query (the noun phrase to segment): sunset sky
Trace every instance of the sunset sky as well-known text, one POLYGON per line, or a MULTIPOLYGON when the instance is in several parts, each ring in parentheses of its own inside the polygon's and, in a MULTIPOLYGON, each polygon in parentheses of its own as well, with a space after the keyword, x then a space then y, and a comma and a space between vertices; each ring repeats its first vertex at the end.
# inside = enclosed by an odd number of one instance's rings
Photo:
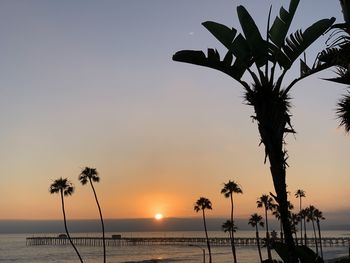
MULTIPOLYGON (((261 29, 265 30, 269 5, 273 4, 273 19, 282 4, 288 9, 289 1, 248 0, 244 1, 180 0, 173 1, 155 0, 94 1, 90 0, 34 1, 2 0, 0 4, 0 144, 1 180, 0 219, 61 219, 59 195, 49 195, 48 188, 52 181, 59 177, 68 177, 76 185, 76 192, 66 200, 68 217, 76 219, 99 218, 89 186, 81 186, 77 179, 82 168, 88 166, 97 168, 102 181, 96 186, 105 218, 142 218, 161 213, 166 217, 194 217, 193 204, 202 195, 213 202, 213 211, 209 212, 209 217, 221 217, 229 215, 229 202, 219 193, 224 183, 231 179, 241 184, 244 194, 236 197, 236 216, 244 217, 256 212, 256 197, 273 190, 268 164, 264 165, 264 148, 259 146, 259 137, 256 123, 252 122, 253 109, 243 104, 243 89, 239 84, 220 72, 187 64, 173 62, 171 58, 176 51, 184 49, 224 48, 201 24, 209 19, 240 29, 235 6, 243 4, 253 16, 261 29)), ((350 138, 338 124, 335 114, 336 103, 347 87, 320 80, 333 75, 332 69, 297 83, 292 93, 292 119, 297 135, 287 137, 290 167, 287 171, 287 180, 292 202, 297 203, 293 193, 299 188, 306 190, 305 204, 313 204, 326 213, 350 211, 350 138)), ((301 0, 292 29, 305 28, 320 18, 335 17, 342 22, 339 1, 319 0, 315 10, 315 1, 301 0)), ((311 64, 317 52, 323 48, 326 36, 309 49, 307 61, 311 64)), ((299 74, 296 65, 286 78, 287 82, 299 74)))

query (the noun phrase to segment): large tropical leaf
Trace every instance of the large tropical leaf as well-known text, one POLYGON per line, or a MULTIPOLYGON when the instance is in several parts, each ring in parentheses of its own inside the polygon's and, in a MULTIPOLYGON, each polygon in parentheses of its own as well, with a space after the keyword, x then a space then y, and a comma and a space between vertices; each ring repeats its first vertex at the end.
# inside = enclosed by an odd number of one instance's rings
POLYGON ((274 22, 269 32, 271 41, 275 44, 278 49, 283 45, 289 29, 300 0, 291 0, 289 7, 289 11, 287 11, 282 7, 281 6, 280 12, 280 16, 275 18, 274 22))
POLYGON ((263 39, 255 22, 250 15, 246 9, 242 6, 238 6, 237 11, 240 23, 245 36, 245 38, 251 51, 253 58, 254 56, 254 61, 258 67, 264 66, 267 62, 268 56, 268 47, 267 42, 263 39))
POLYGON ((243 75, 246 69, 241 63, 237 63, 235 62, 232 66, 233 56, 229 51, 221 62, 220 56, 217 50, 212 49, 208 49, 208 53, 206 57, 203 51, 188 50, 184 50, 176 52, 173 56, 173 60, 176 61, 188 63, 207 67, 219 70, 227 74, 233 78, 239 81, 243 75))
POLYGON ((231 29, 224 25, 215 22, 209 21, 205 22, 201 24, 216 37, 227 49, 231 50, 232 48, 233 41, 236 35, 237 31, 237 30, 233 28, 231 29))
POLYGON ((242 64, 247 68, 251 66, 253 63, 254 62, 252 56, 251 51, 248 44, 247 40, 241 35, 243 34, 238 34, 238 35, 235 39, 232 45, 232 49, 231 51, 237 59, 236 58, 237 63, 238 61, 242 64))
POLYGON ((284 46, 282 47, 283 53, 279 52, 276 56, 278 63, 283 67, 287 69, 291 66, 298 57, 331 26, 334 23, 335 19, 334 17, 330 19, 324 19, 320 20, 312 25, 303 32, 299 30, 292 34, 287 38, 284 46), (285 62, 289 60, 289 64, 285 62))

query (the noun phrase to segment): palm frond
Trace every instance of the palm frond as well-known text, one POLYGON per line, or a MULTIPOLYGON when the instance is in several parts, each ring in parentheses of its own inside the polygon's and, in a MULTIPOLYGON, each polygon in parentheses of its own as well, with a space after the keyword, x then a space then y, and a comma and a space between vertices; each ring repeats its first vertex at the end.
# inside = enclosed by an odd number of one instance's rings
POLYGON ((346 132, 349 133, 350 131, 350 92, 347 93, 349 94, 344 95, 340 100, 337 105, 336 112, 337 116, 340 120, 340 126, 343 126, 346 132))
POLYGON ((338 77, 332 78, 328 78, 324 80, 326 80, 342 84, 346 84, 349 85, 350 83, 350 72, 346 69, 341 67, 337 67, 336 72, 338 75, 338 77))

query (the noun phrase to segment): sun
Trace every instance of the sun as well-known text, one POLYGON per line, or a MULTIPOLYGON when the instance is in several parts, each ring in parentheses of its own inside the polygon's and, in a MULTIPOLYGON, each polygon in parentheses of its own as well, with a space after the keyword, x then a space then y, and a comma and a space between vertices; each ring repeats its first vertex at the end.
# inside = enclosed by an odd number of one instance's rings
POLYGON ((163 215, 160 213, 158 213, 154 215, 154 218, 157 220, 162 220, 163 219, 163 215))

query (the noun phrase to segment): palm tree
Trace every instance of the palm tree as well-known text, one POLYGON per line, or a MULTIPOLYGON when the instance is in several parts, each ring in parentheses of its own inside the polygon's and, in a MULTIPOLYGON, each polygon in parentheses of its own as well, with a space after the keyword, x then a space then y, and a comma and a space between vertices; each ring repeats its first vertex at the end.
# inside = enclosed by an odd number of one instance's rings
MULTIPOLYGON (((238 184, 233 181, 229 180, 228 183, 225 183, 223 188, 222 188, 221 192, 226 198, 230 198, 231 206, 231 216, 230 218, 232 223, 234 222, 233 217, 234 202, 233 201, 233 193, 238 193, 242 194, 243 192, 241 188, 238 184)), ((230 234, 232 252, 233 256, 234 262, 237 263, 237 259, 236 254, 235 245, 233 228, 231 228, 231 236, 230 234)))
POLYGON ((319 240, 321 256, 323 259, 322 239, 321 236, 320 224, 320 220, 324 220, 326 218, 323 215, 322 211, 318 210, 320 209, 315 209, 314 212, 314 217, 315 215, 318 230, 319 240))
POLYGON ((74 190, 74 187, 70 181, 66 178, 59 177, 61 178, 54 180, 54 181, 50 186, 49 190, 50 194, 59 193, 61 197, 61 203, 63 215, 64 223, 65 230, 68 238, 71 244, 79 258, 81 263, 83 263, 83 261, 78 251, 71 238, 67 227, 65 210, 64 201, 64 196, 68 196, 73 194, 74 190))
POLYGON ((315 225, 315 221, 316 219, 314 213, 316 208, 312 205, 311 205, 306 209, 307 213, 307 222, 310 222, 311 220, 314 234, 314 240, 316 248, 316 252, 318 255, 318 242, 316 232, 315 225))
POLYGON ((260 245, 259 231, 258 226, 264 227, 264 222, 261 220, 263 219, 262 216, 261 216, 256 213, 252 214, 249 220, 248 224, 255 228, 256 232, 256 237, 258 249, 260 261, 261 263, 263 262, 262 257, 260 245))
POLYGON ((320 20, 309 27, 303 32, 299 30, 287 37, 290 26, 300 0, 291 0, 289 10, 281 8, 280 17, 276 17, 271 27, 269 18, 266 33, 266 39, 263 38, 255 22, 246 9, 242 6, 237 7, 238 18, 244 34, 237 34, 237 30, 215 22, 209 21, 202 23, 228 50, 222 61, 216 49, 209 48, 207 55, 202 51, 190 50, 183 50, 174 54, 173 60, 212 68, 224 72, 242 85, 245 91, 245 97, 246 103, 254 108, 255 114, 253 118, 257 123, 262 143, 265 147, 265 161, 269 159, 271 173, 278 202, 281 208, 281 215, 288 252, 289 262, 297 262, 295 246, 288 217, 287 193, 286 188, 286 171, 288 155, 285 146, 285 138, 287 134, 295 132, 291 124, 290 105, 290 90, 295 84, 306 77, 329 67, 328 63, 318 61, 310 69, 303 61, 303 70, 301 75, 284 88, 282 84, 284 77, 299 56, 334 23, 335 18, 320 20), (242 78, 249 75, 253 84, 250 85, 242 78))
POLYGON ((225 221, 222 225, 222 229, 225 233, 227 232, 229 233, 229 237, 231 241, 232 235, 232 233, 236 233, 236 232, 238 228, 235 224, 234 221, 229 220, 225 221))
POLYGON ((207 209, 211 210, 212 208, 212 204, 210 200, 204 197, 200 197, 196 202, 194 208, 195 212, 200 212, 198 211, 202 210, 202 214, 203 218, 204 228, 206 237, 207 245, 209 256, 209 263, 213 262, 212 261, 211 251, 209 237, 208 237, 206 221, 205 214, 205 209, 207 209))
POLYGON ((300 220, 300 215, 295 213, 292 213, 291 216, 291 223, 292 231, 295 236, 296 245, 298 245, 297 228, 297 226, 300 220))
POLYGON ((307 246, 307 237, 306 224, 306 220, 308 212, 306 208, 304 209, 303 209, 299 212, 300 220, 304 221, 303 222, 304 232, 304 245, 307 246))
POLYGON ((276 204, 275 204, 273 199, 269 195, 263 194, 257 201, 257 207, 260 208, 264 208, 265 212, 265 216, 266 232, 266 244, 268 256, 269 260, 272 261, 271 251, 270 244, 270 240, 268 224, 268 216, 267 212, 270 211, 271 211, 275 208, 276 204))
MULTIPOLYGON (((280 236, 282 243, 284 240, 284 236, 283 227, 281 219, 280 208, 278 204, 273 208, 272 213, 276 218, 279 221, 280 225, 280 236)), ((293 204, 291 204, 288 200, 289 217, 290 219, 291 217, 291 210, 295 209, 294 208, 293 204)))
POLYGON ((95 200, 99 211, 100 219, 102 227, 103 248, 104 263, 106 263, 106 253, 105 234, 104 223, 101 209, 93 183, 94 182, 100 182, 100 178, 96 169, 97 168, 93 168, 85 167, 80 174, 78 178, 82 185, 84 185, 88 183, 89 182, 94 194, 95 200))
MULTIPOLYGON (((300 189, 298 189, 295 194, 295 197, 298 198, 299 198, 299 213, 302 209, 302 197, 306 197, 305 192, 304 190, 300 189)), ((300 220, 300 229, 301 241, 301 245, 303 245, 303 231, 302 220, 300 220)))

